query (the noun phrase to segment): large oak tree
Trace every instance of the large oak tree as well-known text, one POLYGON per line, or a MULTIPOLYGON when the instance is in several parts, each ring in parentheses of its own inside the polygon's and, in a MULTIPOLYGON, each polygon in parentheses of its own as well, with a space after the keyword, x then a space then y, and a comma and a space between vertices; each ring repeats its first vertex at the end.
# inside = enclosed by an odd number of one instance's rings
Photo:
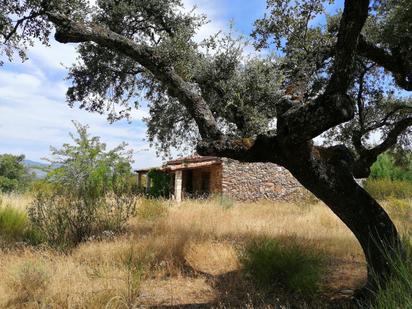
POLYGON ((372 273, 377 273, 384 278, 392 271, 382 253, 382 245, 395 252, 400 246, 400 236, 385 210, 355 181, 355 177, 367 177, 378 155, 393 147, 408 144, 412 117, 412 106, 407 93, 412 90, 412 0, 346 0, 342 11, 333 17, 326 14, 324 6, 331 1, 311 0, 268 0, 267 14, 256 22, 253 34, 255 49, 267 51, 254 57, 244 55, 244 42, 228 35, 214 36, 199 43, 194 38, 197 29, 205 22, 205 18, 183 8, 180 0, 98 0, 94 5, 84 0, 1 0, 0 25, 1 53, 11 59, 17 51, 24 60, 26 50, 36 39, 47 45, 51 32, 59 43, 78 43, 79 62, 70 69, 69 79, 73 82, 67 93, 69 104, 79 103, 80 107, 93 112, 108 113, 110 121, 127 116, 132 107, 144 99, 149 101, 148 137, 160 150, 167 152, 170 147, 195 146, 199 154, 229 157, 246 162, 272 162, 287 168, 299 182, 324 202, 352 231, 363 248, 368 266, 368 287, 372 289, 372 273), (317 146, 313 139, 321 135, 329 146, 317 146), (315 22, 320 15, 327 19, 326 26, 315 22))

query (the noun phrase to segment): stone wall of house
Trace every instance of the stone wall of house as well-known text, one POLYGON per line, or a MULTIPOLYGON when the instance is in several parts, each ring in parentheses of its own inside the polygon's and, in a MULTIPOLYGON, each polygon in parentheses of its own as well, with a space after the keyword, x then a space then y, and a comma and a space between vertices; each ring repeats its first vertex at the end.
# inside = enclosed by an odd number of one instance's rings
POLYGON ((302 197, 307 192, 287 170, 277 165, 270 163, 243 163, 235 160, 227 159, 223 159, 222 170, 222 193, 236 200, 243 201, 255 201, 261 199, 268 199, 278 201, 292 201, 302 197))

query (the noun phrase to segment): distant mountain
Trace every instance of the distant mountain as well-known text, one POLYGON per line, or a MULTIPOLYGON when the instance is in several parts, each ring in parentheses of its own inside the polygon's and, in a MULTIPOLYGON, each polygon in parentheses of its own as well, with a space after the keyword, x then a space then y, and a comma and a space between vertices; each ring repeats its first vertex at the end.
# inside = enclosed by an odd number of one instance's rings
POLYGON ((38 179, 42 179, 46 177, 47 174, 46 169, 46 168, 50 165, 46 163, 29 160, 23 160, 23 164, 27 167, 30 173, 34 173, 36 178, 38 179))
POLYGON ((50 165, 48 164, 43 162, 39 162, 30 160, 23 160, 23 164, 28 167, 46 167, 50 165))

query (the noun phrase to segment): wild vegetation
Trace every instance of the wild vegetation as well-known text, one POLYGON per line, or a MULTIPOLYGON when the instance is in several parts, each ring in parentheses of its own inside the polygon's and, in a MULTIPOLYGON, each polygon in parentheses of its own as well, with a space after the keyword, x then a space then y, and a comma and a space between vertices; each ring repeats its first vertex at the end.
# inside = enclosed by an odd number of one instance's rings
MULTIPOLYGON (((358 299, 366 297, 380 299, 378 293, 399 274, 393 264, 400 255, 403 263, 407 263, 407 245, 401 238, 402 225, 397 227, 382 202, 375 199, 371 183, 367 184, 371 193, 363 189, 354 179, 373 175, 371 168, 380 154, 399 147, 402 151, 411 147, 412 107, 408 92, 412 91, 412 2, 408 0, 345 0, 340 10, 331 15, 326 8, 333 1, 319 0, 267 0, 267 14, 255 22, 252 35, 257 56, 246 54, 245 42, 230 34, 214 35, 200 42, 194 36, 207 19, 182 6, 181 0, 120 1, 114 0, 89 1, 83 0, 29 0, 15 1, 5 0, 0 7, 0 56, 12 60, 15 53, 25 60, 27 48, 33 46, 35 39, 48 46, 51 32, 58 43, 78 43, 78 61, 69 69, 69 79, 72 83, 67 92, 68 103, 93 112, 107 113, 110 121, 128 117, 132 108, 138 106, 141 98, 149 102, 150 114, 147 120, 149 141, 167 155, 171 148, 196 148, 199 154, 222 156, 246 162, 272 162, 285 167, 304 186, 333 211, 352 232, 361 246, 367 265, 367 281, 358 299), (325 145, 318 145, 314 142, 321 134, 325 145)), ((115 186, 92 187, 87 176, 78 178, 87 182, 69 192, 65 190, 65 184, 73 185, 66 176, 78 176, 69 170, 60 175, 56 173, 51 199, 37 197, 29 213, 31 224, 41 230, 50 244, 68 243, 74 246, 103 231, 99 218, 112 217, 111 209, 129 204, 118 199, 115 186), (49 225, 43 211, 47 211, 55 220, 49 225)), ((144 279, 145 267, 150 269, 158 265, 155 253, 147 264, 145 255, 133 264, 135 253, 131 251, 126 268, 128 287, 127 293, 111 298, 108 303, 134 304, 138 283, 144 279)), ((260 260, 262 248, 276 254, 281 247, 270 241, 253 245, 248 252, 260 260)), ((50 279, 42 275, 44 268, 26 267, 17 278, 35 273, 40 287, 50 279)), ((38 298, 40 291, 31 292, 24 284, 17 284, 27 296, 23 300, 38 298)), ((112 166, 90 177, 98 179, 113 170, 112 166)), ((396 199, 396 211, 403 212, 405 201, 396 199)), ((391 170, 390 181, 400 181, 398 171, 391 170)), ((392 198, 401 197, 405 189, 391 191, 392 198)), ((261 273, 256 268, 250 267, 250 274, 261 273)), ((290 287, 290 280, 284 279, 282 284, 290 287)), ((336 240, 341 247, 343 241, 339 236, 336 240)), ((16 215, 7 210, 9 219, 16 215)), ((402 299, 388 296, 384 299, 402 299)))
MULTIPOLYGON (((362 250, 351 233, 331 211, 321 203, 306 205, 266 202, 244 204, 233 202, 231 207, 227 207, 217 198, 201 201, 189 200, 177 205, 168 200, 138 198, 135 214, 129 218, 121 233, 102 233, 64 251, 58 248, 45 245, 35 245, 21 237, 26 228, 18 223, 7 235, 14 242, 3 243, 0 253, 0 308, 36 308, 40 307, 63 308, 134 308, 140 306, 177 306, 191 304, 203 304, 207 307, 228 308, 238 307, 259 308, 352 308, 353 304, 349 301, 355 289, 361 287, 366 278, 366 266, 362 250)), ((400 260, 393 261, 397 274, 390 283, 378 292, 378 300, 374 308, 407 308, 411 301, 410 286, 412 278, 410 255, 407 264, 400 260)), ((390 200, 382 203, 406 238, 411 228, 412 204, 410 200, 390 200)), ((34 196, 5 195, 2 200, 5 205, 28 218, 26 211, 34 200, 34 196)), ((5 221, 0 220, 0 231, 5 221)))
POLYGON ((1 154, 0 157, 0 192, 24 191, 27 187, 33 177, 28 170, 23 164, 23 161, 26 157, 23 155, 1 154))
POLYGON ((37 40, 48 46, 51 32, 57 42, 78 44, 78 61, 69 70, 70 87, 67 92, 68 102, 92 112, 107 113, 110 121, 130 116, 130 111, 145 99, 150 109, 147 120, 149 141, 165 154, 174 148, 195 148, 199 154, 222 156, 248 162, 272 162, 285 167, 305 187, 321 200, 351 229, 363 249, 368 265, 368 282, 360 296, 373 296, 374 277, 378 274, 384 283, 392 274, 388 255, 381 255, 382 247, 391 248, 394 256, 403 243, 394 223, 376 199, 361 188, 354 178, 365 178, 371 174, 371 167, 379 155, 393 148, 407 149, 411 146, 412 108, 408 92, 412 91, 412 25, 411 20, 412 4, 411 0, 347 0, 341 3, 341 10, 329 13, 328 6, 334 1, 318 0, 268 0, 265 15, 255 21, 251 35, 256 54, 245 53, 247 43, 231 33, 211 36, 199 42, 195 34, 208 19, 183 6, 182 0, 122 1, 112 0, 92 1, 78 0, 6 1, 0 7, 0 55, 11 61, 16 53, 24 60, 28 49, 37 40), (325 145, 317 145, 314 140, 322 135, 325 145))

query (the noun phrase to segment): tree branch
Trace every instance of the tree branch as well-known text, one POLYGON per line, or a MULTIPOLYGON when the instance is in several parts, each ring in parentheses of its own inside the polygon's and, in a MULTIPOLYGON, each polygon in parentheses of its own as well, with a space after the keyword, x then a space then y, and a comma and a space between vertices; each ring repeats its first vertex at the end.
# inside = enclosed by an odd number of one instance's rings
POLYGON ((360 178, 368 177, 370 173, 370 168, 372 164, 377 160, 378 155, 386 151, 390 148, 397 143, 398 138, 408 127, 412 126, 412 117, 408 118, 405 118, 397 122, 393 127, 388 133, 385 139, 378 145, 370 149, 365 150, 359 154, 359 158, 355 162, 354 166, 353 171, 354 176, 360 178))
POLYGON ((16 23, 11 31, 7 34, 3 34, 4 40, 3 44, 4 43, 7 43, 11 38, 16 33, 18 29, 24 22, 28 20, 33 19, 45 13, 43 12, 36 12, 26 16, 25 16, 16 21, 16 23))
POLYGON ((393 73, 396 83, 402 88, 408 91, 412 91, 412 73, 405 64, 405 60, 400 57, 395 56, 367 41, 362 35, 359 40, 358 49, 358 53, 363 56, 371 60, 384 68, 392 73, 393 73))
MULTIPOLYGON (((354 114, 354 103, 347 94, 348 89, 351 83, 354 69, 354 61, 357 50, 358 38, 368 15, 369 0, 346 0, 344 10, 340 24, 333 68, 332 73, 324 94, 318 98, 308 103, 300 105, 296 105, 291 101, 287 103, 290 107, 284 114, 279 115, 278 128, 278 134, 288 142, 296 144, 312 139, 330 128, 353 118, 354 114)), ((289 98, 285 98, 286 103, 289 98)))
POLYGON ((209 155, 227 157, 244 162, 270 162, 282 165, 284 160, 279 150, 280 149, 278 140, 276 136, 259 135, 255 138, 231 139, 227 137, 217 141, 199 141, 197 148, 197 152, 202 155, 209 155))
POLYGON ((207 104, 196 87, 179 76, 172 67, 164 63, 162 59, 156 53, 155 49, 143 44, 139 44, 102 26, 96 24, 71 21, 66 15, 60 13, 50 12, 47 14, 50 21, 55 24, 56 28, 55 39, 61 43, 71 43, 94 42, 100 45, 117 51, 133 59, 152 73, 155 77, 166 85, 171 96, 178 98, 180 102, 184 105, 197 124, 200 134, 204 140, 219 140, 222 136, 215 119, 207 104))

